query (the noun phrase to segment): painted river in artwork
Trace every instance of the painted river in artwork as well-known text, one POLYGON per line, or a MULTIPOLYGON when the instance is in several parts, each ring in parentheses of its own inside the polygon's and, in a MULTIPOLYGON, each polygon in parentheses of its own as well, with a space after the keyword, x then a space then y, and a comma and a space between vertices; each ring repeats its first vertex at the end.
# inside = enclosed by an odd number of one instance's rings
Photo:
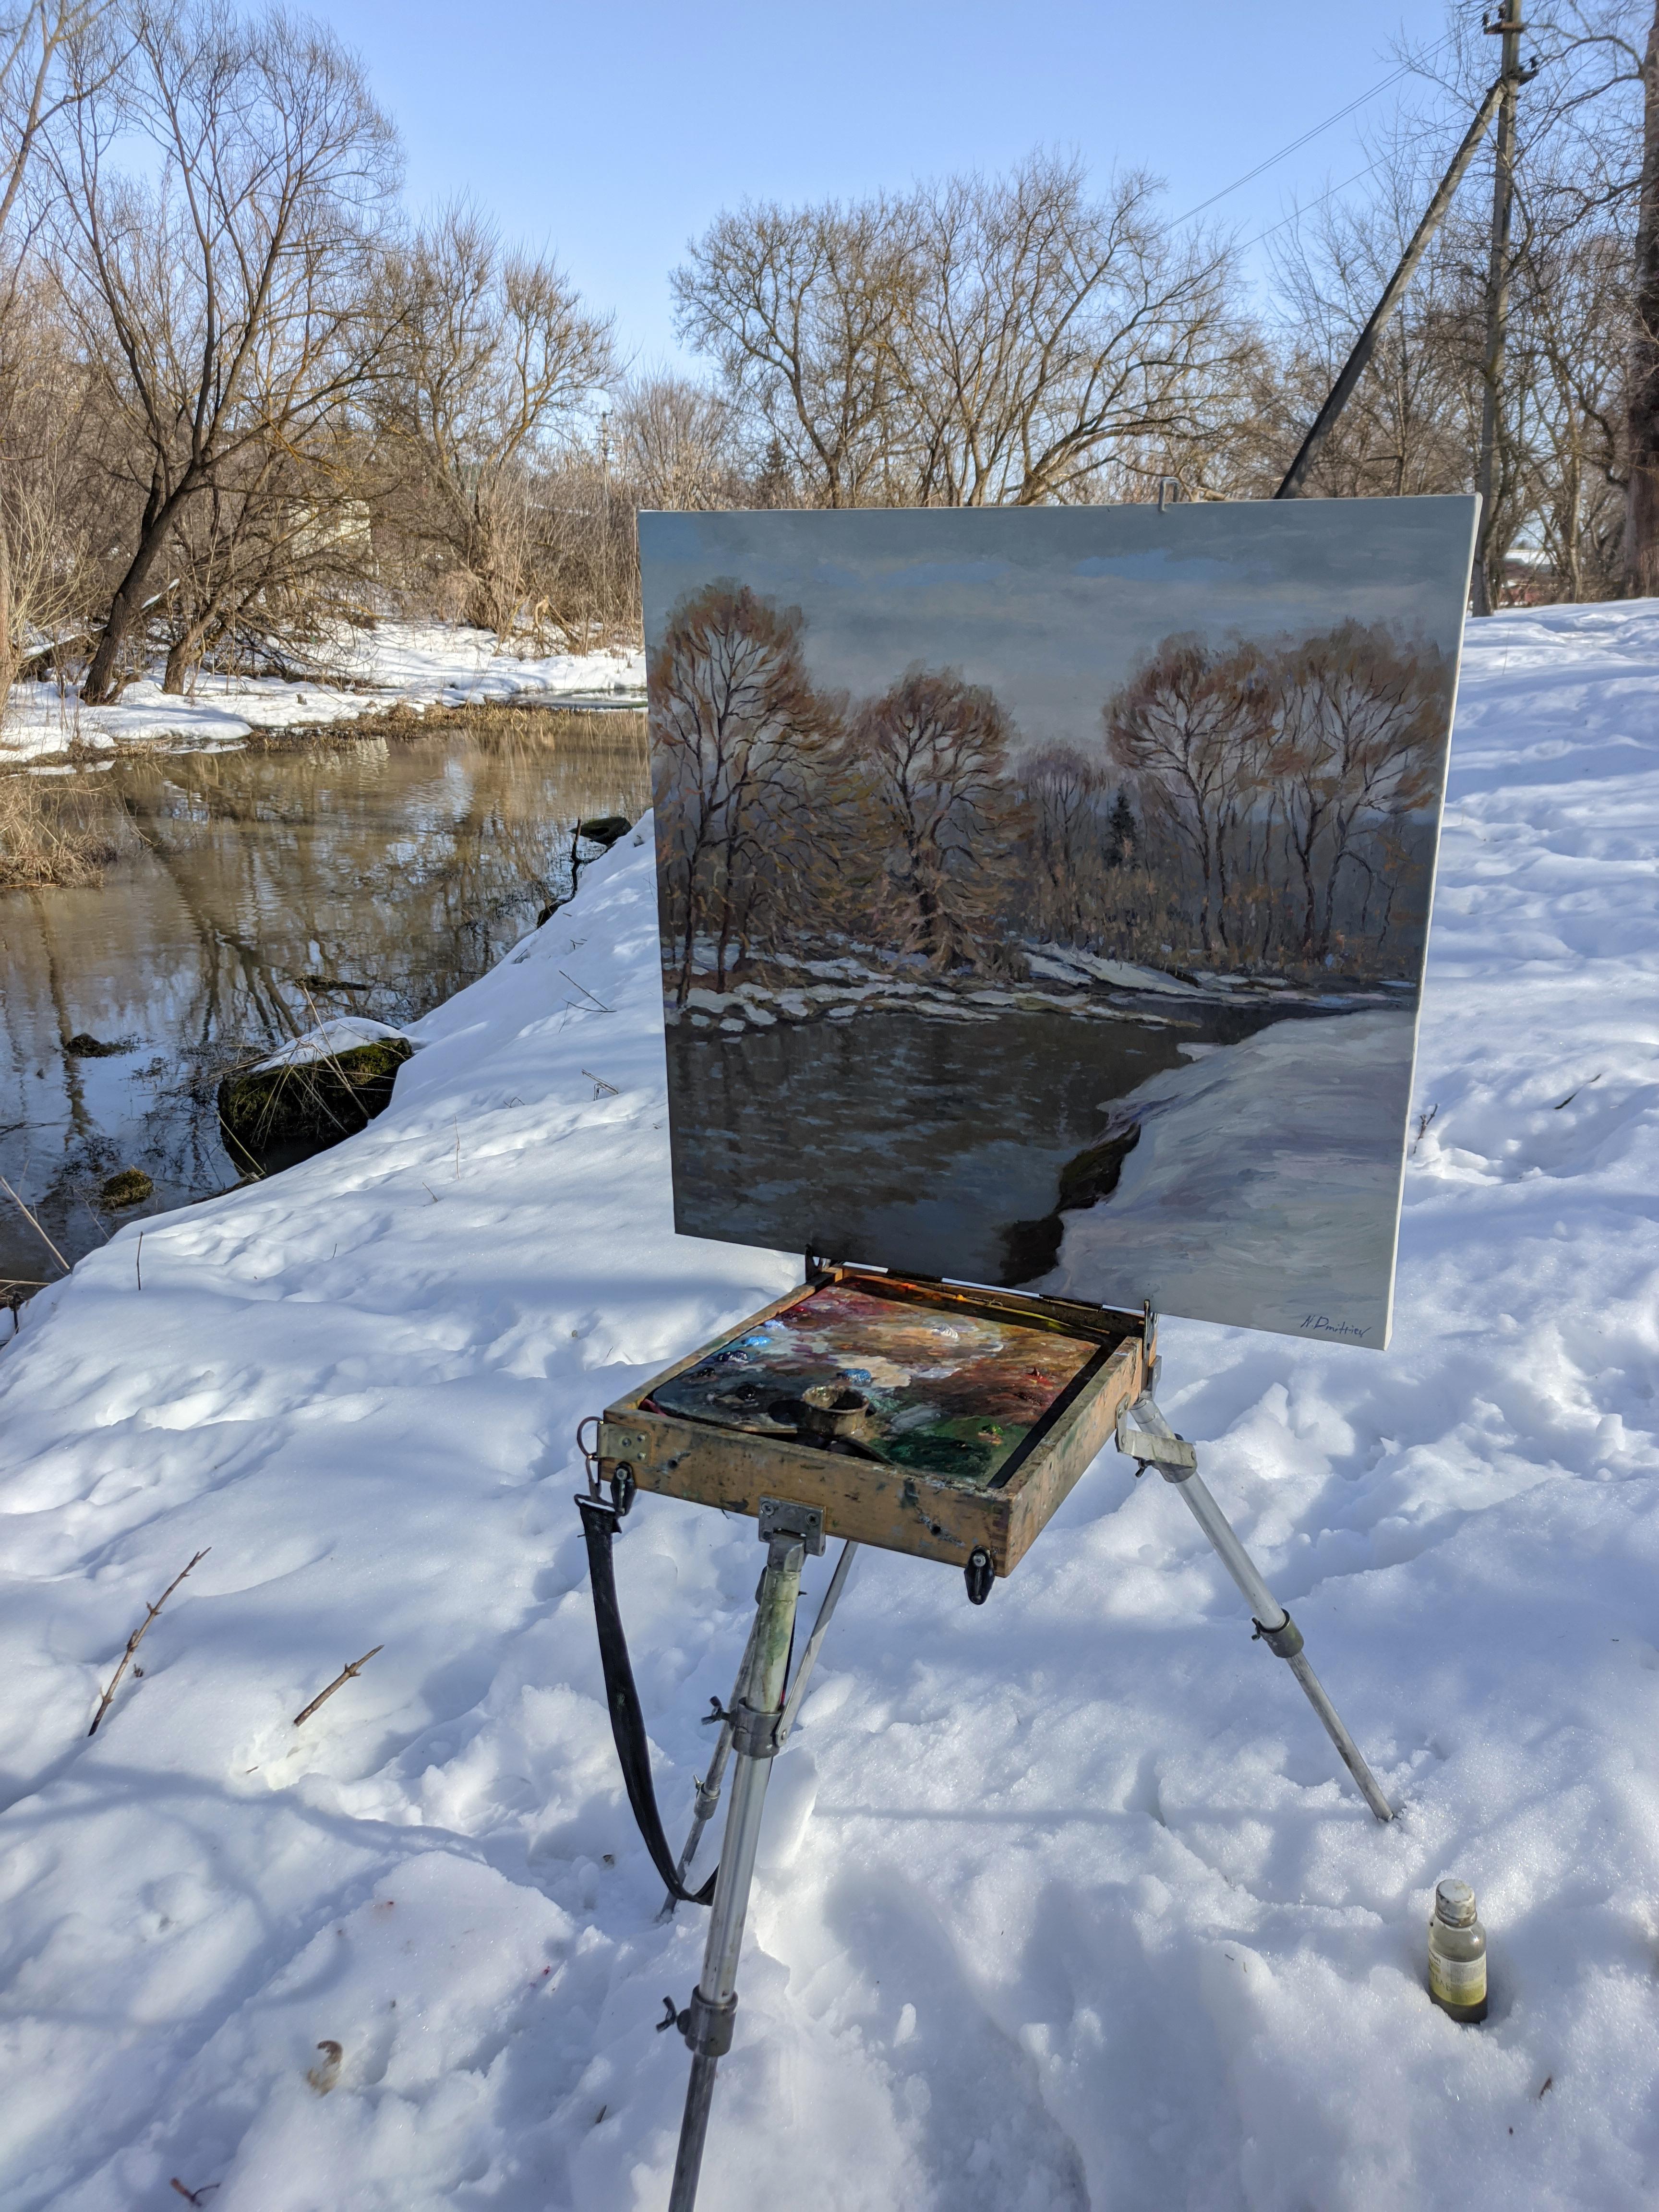
POLYGON ((1273 1009, 1182 1002, 1178 1012, 1106 1023, 1052 1012, 969 1024, 884 1011, 723 1036, 679 1029, 669 1031, 676 1167, 696 1153, 696 1176, 677 1174, 682 1231, 779 1247, 787 1226, 800 1250, 991 1284, 1025 1282, 1053 1266, 1059 1233, 1054 1217, 1060 1171, 1099 1139, 1115 1104, 1153 1076, 1183 1066, 1197 1052, 1239 1042, 1285 1015, 1273 1009))

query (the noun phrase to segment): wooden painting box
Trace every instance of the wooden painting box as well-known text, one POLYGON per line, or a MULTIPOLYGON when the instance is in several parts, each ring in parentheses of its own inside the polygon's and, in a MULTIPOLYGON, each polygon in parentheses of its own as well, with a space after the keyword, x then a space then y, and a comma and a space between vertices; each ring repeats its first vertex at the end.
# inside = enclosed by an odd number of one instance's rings
POLYGON ((601 1419, 598 1448, 599 1476, 754 1517, 763 1498, 821 1509, 825 1534, 965 1567, 976 1549, 983 1549, 998 1576, 1008 1575, 1112 1434, 1121 1409, 1133 1404, 1150 1383, 1155 1350, 1152 1316, 898 1275, 854 1266, 831 1266, 609 1407, 601 1419), (1082 1341, 1093 1349, 989 1480, 977 1483, 797 1439, 659 1409, 652 1402, 666 1386, 830 1286, 836 1285, 873 1298, 1082 1341))

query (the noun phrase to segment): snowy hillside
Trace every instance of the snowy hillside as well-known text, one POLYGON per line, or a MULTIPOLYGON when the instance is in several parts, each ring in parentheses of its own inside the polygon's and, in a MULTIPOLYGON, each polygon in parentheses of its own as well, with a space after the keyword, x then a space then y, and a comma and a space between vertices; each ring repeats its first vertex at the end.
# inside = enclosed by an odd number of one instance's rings
MULTIPOLYGON (((1121 2212, 1651 2206, 1659 2190, 1659 605, 1504 615, 1470 633, 1431 951, 1392 1348, 1387 1354, 1166 1322, 1163 1403, 1306 1634, 1310 1654, 1402 1815, 1376 1826, 1176 1497, 1109 1450, 982 1611, 949 1570, 864 1554, 775 1788, 732 2057, 721 2068, 703 2183, 708 2212, 1121 2212), (1492 1939, 1492 2019, 1456 2028, 1420 1986, 1431 1886, 1449 1871, 1474 1883, 1492 1939)), ((655 2021, 696 1979, 702 1915, 656 1924, 660 1893, 623 1802, 604 1710, 573 1491, 577 1419, 798 1277, 798 1262, 672 1235, 648 853, 635 837, 590 872, 579 901, 425 1024, 388 1113, 357 1139, 257 1189, 129 1229, 32 1306, 0 1359, 0 2201, 12 2212, 178 2206, 173 2178, 216 2212, 661 2212, 689 2062, 655 2021), (94 1740, 88 1720, 142 1608, 203 1546, 211 1548, 159 1618, 94 1740), (297 1731, 292 1715, 373 1644, 383 1651, 297 1731)), ((751 1524, 642 1498, 617 1559, 670 1828, 682 1830, 709 1697, 729 1689, 761 1557, 751 1524)))

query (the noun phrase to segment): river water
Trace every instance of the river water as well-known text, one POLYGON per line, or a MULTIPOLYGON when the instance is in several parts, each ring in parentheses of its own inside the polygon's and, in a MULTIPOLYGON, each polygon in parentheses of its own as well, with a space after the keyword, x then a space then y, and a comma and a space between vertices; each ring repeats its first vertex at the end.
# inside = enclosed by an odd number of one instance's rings
MULTIPOLYGON (((239 1178, 220 1141, 214 1093, 223 1070, 333 1015, 356 1012, 397 1025, 416 1019, 489 969, 569 886, 574 823, 594 816, 640 814, 649 800, 642 715, 526 709, 398 738, 123 759, 106 779, 128 824, 128 852, 98 888, 0 892, 0 1171, 33 1211, 68 1261, 100 1243, 118 1224, 218 1191, 239 1178), (104 1180, 127 1167, 149 1175, 155 1195, 137 1209, 113 1214, 100 1203, 104 1180), (118 1050, 94 1055, 71 1044, 87 1037, 118 1050)), ((59 1272, 43 1239, 0 1192, 0 1299, 11 1284, 28 1289, 59 1272)))

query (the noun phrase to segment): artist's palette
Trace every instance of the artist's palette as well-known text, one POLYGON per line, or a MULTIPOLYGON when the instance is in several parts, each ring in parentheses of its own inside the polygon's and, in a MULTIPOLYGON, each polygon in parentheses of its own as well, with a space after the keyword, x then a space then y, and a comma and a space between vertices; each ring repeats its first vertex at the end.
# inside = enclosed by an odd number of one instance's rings
POLYGON ((824 1386, 850 1387, 871 1410, 854 1449, 859 1455, 980 1490, 995 1486, 1027 1437, 1102 1351, 1100 1342, 1022 1325, 1017 1322, 898 1302, 838 1283, 823 1286, 768 1319, 753 1322, 688 1369, 654 1387, 643 1404, 657 1412, 760 1435, 793 1437, 802 1426, 804 1393, 824 1386))

